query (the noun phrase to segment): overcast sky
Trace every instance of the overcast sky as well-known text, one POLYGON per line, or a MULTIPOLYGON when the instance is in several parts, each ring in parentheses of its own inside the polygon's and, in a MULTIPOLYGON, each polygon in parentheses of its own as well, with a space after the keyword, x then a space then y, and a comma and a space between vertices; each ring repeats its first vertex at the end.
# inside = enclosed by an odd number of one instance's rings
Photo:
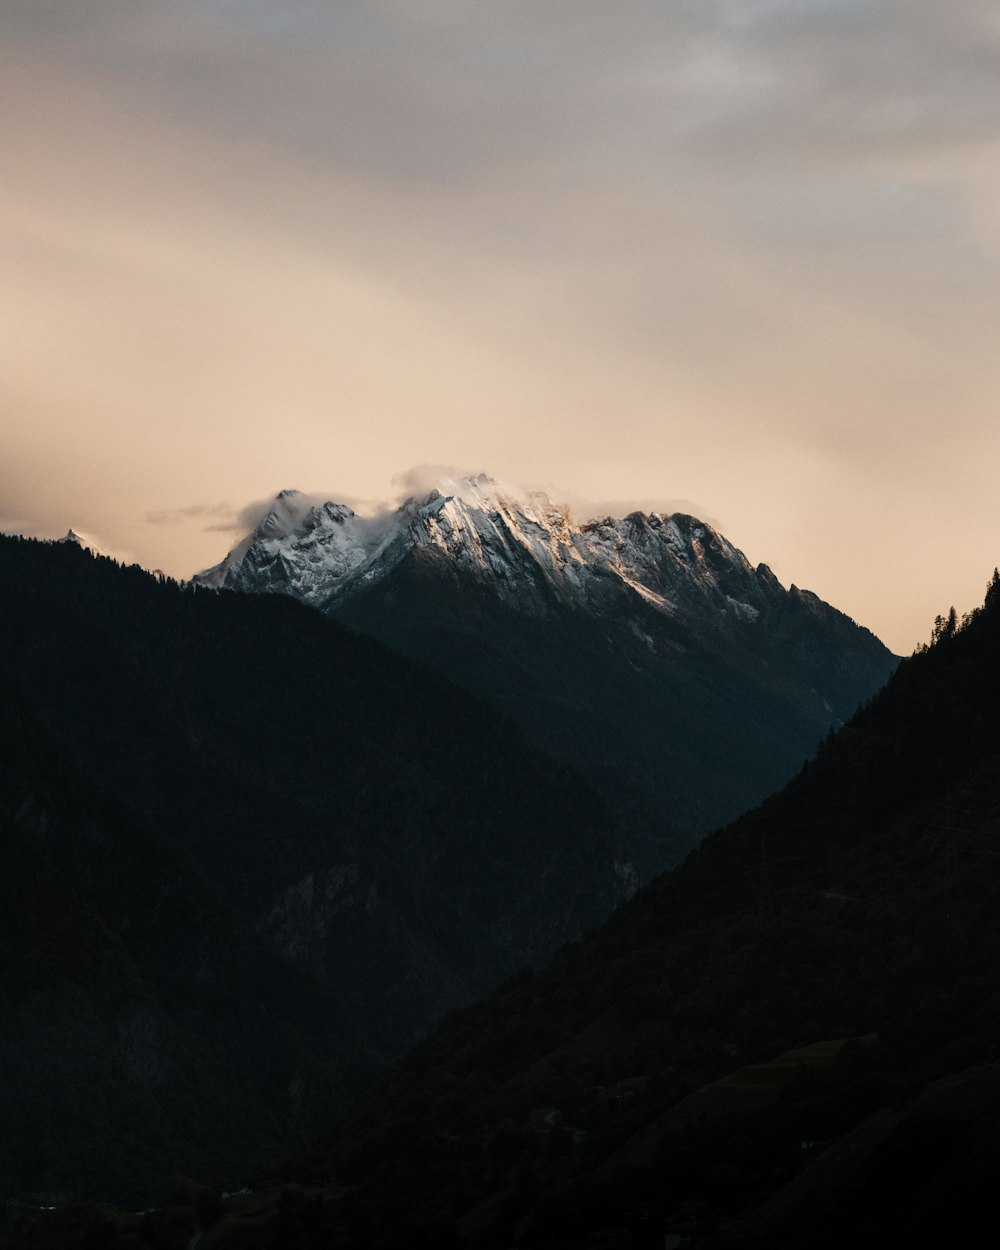
POLYGON ((73 524, 147 564, 184 576, 222 556, 247 505, 289 485, 338 497, 388 498, 399 473, 429 462, 484 470, 559 495, 700 509, 755 561, 831 600, 903 652, 928 635, 935 612, 975 605, 1000 554, 1000 8, 986 0, 278 0, 0 0, 0 527, 53 535, 73 524))

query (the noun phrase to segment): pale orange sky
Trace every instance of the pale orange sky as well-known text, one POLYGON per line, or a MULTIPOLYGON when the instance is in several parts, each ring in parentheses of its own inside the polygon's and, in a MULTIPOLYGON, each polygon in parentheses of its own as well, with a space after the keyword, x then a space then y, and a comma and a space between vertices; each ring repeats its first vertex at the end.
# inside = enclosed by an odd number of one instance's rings
POLYGON ((226 529, 248 503, 290 486, 342 497, 390 498, 396 474, 425 462, 464 466, 579 499, 693 504, 754 560, 819 593, 904 653, 928 635, 935 612, 976 605, 1000 553, 1000 424, 995 417, 1000 381, 1000 18, 986 0, 674 0, 424 0, 372 0, 0 0, 0 527, 53 535, 73 525, 147 564, 183 576, 217 560, 237 536, 226 529))

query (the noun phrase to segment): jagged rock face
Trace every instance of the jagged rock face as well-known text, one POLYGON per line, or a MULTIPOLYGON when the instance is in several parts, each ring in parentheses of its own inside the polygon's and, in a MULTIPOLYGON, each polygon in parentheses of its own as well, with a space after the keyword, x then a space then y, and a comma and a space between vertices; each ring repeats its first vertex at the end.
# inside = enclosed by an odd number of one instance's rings
POLYGON ((194 577, 202 585, 254 591, 276 590, 328 609, 386 578, 407 556, 426 548, 445 554, 457 570, 491 588, 498 598, 525 614, 543 614, 551 600, 595 608, 608 599, 608 578, 617 590, 627 590, 666 613, 709 613, 720 626, 728 618, 755 621, 769 594, 784 593, 766 565, 754 570, 742 553, 709 526, 690 516, 634 513, 623 519, 608 518, 577 526, 566 508, 554 504, 542 493, 519 494, 503 490, 492 478, 483 475, 444 483, 447 493, 435 489, 423 500, 410 499, 391 514, 366 519, 338 502, 313 503, 299 491, 283 490, 260 526, 218 565, 194 577))
POLYGON ((428 664, 493 701, 548 749, 581 766, 612 801, 641 871, 648 875, 676 861, 700 835, 759 801, 796 771, 822 738, 886 681, 897 661, 874 636, 806 590, 784 588, 766 565, 752 566, 736 547, 710 526, 689 515, 635 514, 580 524, 543 494, 512 491, 481 475, 442 482, 440 488, 377 517, 360 517, 341 503, 317 503, 296 491, 282 491, 265 521, 217 566, 195 578, 206 586, 290 594, 428 664))

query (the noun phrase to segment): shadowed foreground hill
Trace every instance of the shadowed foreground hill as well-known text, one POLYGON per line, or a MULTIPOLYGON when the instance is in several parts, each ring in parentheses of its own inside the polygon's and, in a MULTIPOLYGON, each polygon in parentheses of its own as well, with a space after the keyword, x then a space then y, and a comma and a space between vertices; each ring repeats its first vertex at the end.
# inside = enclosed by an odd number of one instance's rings
POLYGON ((616 867, 617 845, 604 811, 581 780, 527 746, 517 729, 459 689, 290 600, 188 590, 67 546, 0 538, 0 1119, 0 1196, 57 1190, 141 1205, 163 1195, 174 1172, 227 1188, 324 1131, 379 1070, 427 1031, 446 1009, 487 990, 524 963, 536 962, 604 916, 626 891, 616 867))
POLYGON ((397 1069, 381 1099, 362 1107, 335 1157, 305 1172, 276 1199, 234 1204, 203 1242, 204 1250, 270 1245, 372 1247, 462 1244, 477 1247, 663 1246, 664 1233, 689 1236, 702 1247, 870 1247, 965 1243, 979 1218, 991 1219, 1000 1146, 1000 582, 995 578, 984 607, 961 625, 939 621, 934 645, 905 662, 884 691, 824 745, 815 761, 779 795, 706 842, 681 868, 647 887, 592 936, 562 951, 544 974, 518 977, 480 1004, 457 1012, 397 1069))

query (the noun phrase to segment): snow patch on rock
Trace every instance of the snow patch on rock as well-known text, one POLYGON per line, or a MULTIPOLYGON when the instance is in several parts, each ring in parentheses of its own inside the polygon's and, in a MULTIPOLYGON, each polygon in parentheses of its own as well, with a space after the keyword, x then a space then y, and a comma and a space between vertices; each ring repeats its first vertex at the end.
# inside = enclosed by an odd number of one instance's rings
POLYGON ((365 518, 334 500, 320 503, 298 491, 283 490, 263 521, 216 566, 196 575, 194 581, 208 587, 285 592, 315 606, 327 609, 385 578, 404 558, 423 549, 440 552, 460 571, 488 586, 498 597, 527 614, 545 613, 552 599, 591 608, 607 599, 609 588, 627 592, 648 609, 670 616, 692 613, 752 626, 775 590, 785 594, 769 571, 754 570, 741 552, 704 522, 684 514, 634 514, 576 523, 568 507, 553 502, 545 493, 521 491, 483 473, 461 478, 444 477, 428 494, 407 499, 396 509, 365 518))

